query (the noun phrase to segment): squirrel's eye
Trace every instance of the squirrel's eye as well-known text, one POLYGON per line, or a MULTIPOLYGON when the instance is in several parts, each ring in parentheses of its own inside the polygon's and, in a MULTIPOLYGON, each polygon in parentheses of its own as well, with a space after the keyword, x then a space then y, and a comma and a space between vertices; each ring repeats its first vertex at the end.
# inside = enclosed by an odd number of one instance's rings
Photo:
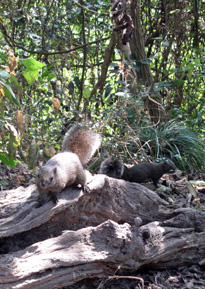
POLYGON ((53 181, 53 177, 50 177, 50 182, 52 182, 53 181))

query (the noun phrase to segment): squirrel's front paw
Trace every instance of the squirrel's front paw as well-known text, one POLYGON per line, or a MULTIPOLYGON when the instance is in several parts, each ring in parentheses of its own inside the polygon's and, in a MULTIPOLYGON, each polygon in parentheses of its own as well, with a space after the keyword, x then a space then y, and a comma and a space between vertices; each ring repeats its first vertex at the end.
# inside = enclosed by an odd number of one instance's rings
POLYGON ((86 193, 90 193, 91 190, 90 189, 88 185, 86 183, 83 187, 83 192, 86 193))
POLYGON ((56 196, 57 195, 51 192, 49 192, 48 195, 48 199, 50 200, 55 204, 57 204, 58 200, 56 196))

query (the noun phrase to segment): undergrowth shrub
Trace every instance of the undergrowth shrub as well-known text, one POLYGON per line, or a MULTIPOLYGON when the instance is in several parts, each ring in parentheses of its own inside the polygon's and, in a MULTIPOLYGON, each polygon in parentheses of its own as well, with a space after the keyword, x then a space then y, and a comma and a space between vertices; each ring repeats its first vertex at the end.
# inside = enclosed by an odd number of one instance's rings
POLYGON ((186 171, 194 169, 205 171, 205 144, 195 131, 190 128, 185 126, 184 123, 171 120, 166 123, 161 123, 156 126, 151 125, 148 121, 144 120, 141 124, 138 123, 137 127, 133 128, 124 123, 123 128, 124 133, 117 136, 113 135, 112 136, 107 134, 103 144, 103 150, 107 151, 107 156, 111 156, 116 158, 120 158, 124 163, 134 164, 134 162, 148 161, 161 162, 159 161, 169 160, 175 163, 178 168, 186 171))
POLYGON ((187 127, 182 123, 172 120, 166 123, 161 123, 157 126, 148 126, 144 128, 138 130, 136 134, 136 142, 140 143, 140 148, 135 147, 135 153, 137 157, 149 158, 156 161, 159 161, 163 159, 167 159, 171 160, 175 163, 177 167, 184 170, 195 169, 205 170, 205 145, 204 143, 193 130, 187 127))

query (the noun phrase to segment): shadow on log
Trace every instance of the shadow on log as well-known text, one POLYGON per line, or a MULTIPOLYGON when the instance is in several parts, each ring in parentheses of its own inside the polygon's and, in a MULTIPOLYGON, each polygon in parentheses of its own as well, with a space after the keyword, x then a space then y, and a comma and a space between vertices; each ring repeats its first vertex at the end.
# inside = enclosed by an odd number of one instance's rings
POLYGON ((25 189, 21 187, 15 190, 1 192, 0 207, 0 288, 56 288, 60 288, 86 278, 102 277, 114 274, 119 265, 121 269, 136 270, 146 266, 158 268, 171 267, 198 263, 203 265, 205 256, 205 212, 201 212, 191 209, 179 209, 170 211, 166 208, 167 203, 154 192, 139 184, 131 183, 106 177, 102 174, 91 178, 88 186, 91 193, 83 194, 81 190, 66 189, 58 195, 58 202, 55 206, 51 201, 40 207, 35 184, 25 189))

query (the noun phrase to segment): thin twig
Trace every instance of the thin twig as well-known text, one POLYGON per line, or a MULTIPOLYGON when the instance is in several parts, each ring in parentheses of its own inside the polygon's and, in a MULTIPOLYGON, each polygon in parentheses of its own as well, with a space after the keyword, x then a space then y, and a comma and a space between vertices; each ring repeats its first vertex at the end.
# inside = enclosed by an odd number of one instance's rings
POLYGON ((142 278, 133 276, 118 276, 114 275, 116 276, 110 276, 109 275, 108 280, 114 279, 118 279, 116 280, 121 279, 132 279, 136 280, 141 281, 142 285, 142 289, 144 289, 144 280, 142 278))
POLYGON ((142 289, 144 289, 144 280, 142 278, 133 276, 109 276, 109 279, 132 279, 141 281, 142 285, 142 289))

